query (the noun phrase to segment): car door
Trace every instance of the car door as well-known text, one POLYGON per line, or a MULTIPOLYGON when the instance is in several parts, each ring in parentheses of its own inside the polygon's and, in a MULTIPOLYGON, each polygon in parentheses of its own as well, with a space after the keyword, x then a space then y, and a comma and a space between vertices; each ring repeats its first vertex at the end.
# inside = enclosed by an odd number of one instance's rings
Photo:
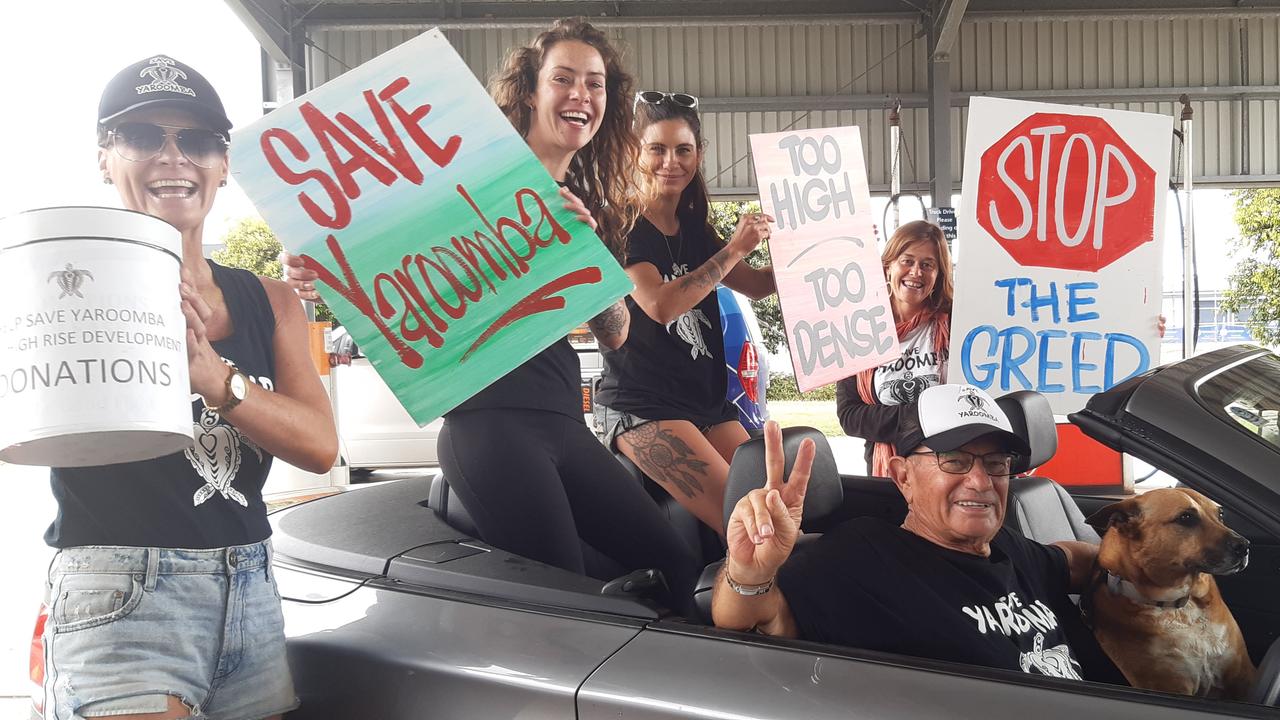
POLYGON ((1251 541, 1250 565, 1239 574, 1217 578, 1219 586, 1244 635, 1256 663, 1280 634, 1280 516, 1280 437, 1275 430, 1275 418, 1280 410, 1280 358, 1260 348, 1242 345, 1197 356, 1129 382, 1093 398, 1084 411, 1070 416, 1087 434, 1115 449, 1134 455, 1223 505, 1225 522, 1251 541), (1231 409, 1244 406, 1257 410, 1246 417, 1231 409))
POLYGON ((973 717, 1047 720, 1093 718, 1174 719, 1261 715, 1266 709, 1246 705, 1177 697, 1096 683, 1080 682, 806 643, 773 639, 675 623, 661 623, 649 627, 611 657, 586 681, 578 694, 578 720, 673 720, 685 718, 846 720, 850 718, 905 719, 973 717))

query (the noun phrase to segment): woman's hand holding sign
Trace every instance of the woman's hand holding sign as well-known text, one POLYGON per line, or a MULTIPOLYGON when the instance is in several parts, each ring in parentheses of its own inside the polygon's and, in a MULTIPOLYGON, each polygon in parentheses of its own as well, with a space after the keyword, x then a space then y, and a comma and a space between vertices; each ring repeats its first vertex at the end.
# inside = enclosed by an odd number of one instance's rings
POLYGON ((559 191, 560 195, 565 201, 563 207, 573 213, 579 221, 587 225, 594 231, 598 230, 598 225, 581 199, 577 197, 574 193, 567 188, 562 187, 559 191))
POLYGON ((302 299, 314 302, 320 302, 321 298, 315 289, 315 285, 318 275, 315 271, 305 267, 303 259, 299 256, 282 251, 278 257, 283 269, 283 279, 302 299))
POLYGON ((771 234, 769 223, 773 222, 775 218, 763 213, 747 213, 741 217, 727 245, 744 259, 763 242, 768 240, 771 234))

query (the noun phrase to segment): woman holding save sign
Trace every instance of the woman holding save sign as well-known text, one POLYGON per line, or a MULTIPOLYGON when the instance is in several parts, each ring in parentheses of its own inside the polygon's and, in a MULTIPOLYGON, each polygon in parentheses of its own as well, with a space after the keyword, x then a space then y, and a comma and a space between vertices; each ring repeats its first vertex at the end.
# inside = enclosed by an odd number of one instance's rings
POLYGON ((726 401, 727 378, 716 286, 720 282, 757 300, 776 291, 771 268, 753 269, 742 260, 769 236, 768 215, 744 214, 728 243, 723 243, 709 223, 709 198, 700 168, 704 143, 694 96, 643 90, 635 96, 637 131, 642 135, 638 169, 644 187, 642 216, 629 236, 623 264, 636 288, 626 300, 632 324, 622 347, 604 351, 605 367, 597 400, 611 410, 605 418, 610 441, 697 518, 723 536, 723 498, 733 452, 748 437, 734 405, 726 401))
MULTIPOLYGON (((561 339, 447 414, 438 445, 443 472, 487 542, 509 551, 579 573, 587 573, 582 541, 629 569, 657 568, 663 571, 671 594, 667 601, 680 610, 690 603, 698 566, 692 551, 680 540, 644 490, 595 438, 583 420, 578 356, 566 338, 561 339)), ((629 206, 636 141, 632 128, 631 79, 605 35, 585 21, 561 19, 527 46, 514 49, 490 84, 491 95, 551 175, 561 184, 566 207, 597 231, 616 255, 621 252, 632 218, 629 206)), ((621 300, 588 323, 602 347, 617 347, 627 338, 629 317, 621 300)), ((315 273, 302 268, 300 258, 285 255, 289 281, 305 299, 319 299, 314 290, 315 273)))
POLYGON ((184 718, 194 715, 241 720, 274 717, 298 706, 286 661, 281 606, 270 568, 269 527, 261 492, 274 455, 313 472, 326 472, 338 453, 331 408, 308 353, 304 316, 294 294, 283 283, 205 261, 202 252, 203 228, 218 188, 226 184, 230 122, 214 89, 197 71, 166 56, 153 56, 125 68, 108 83, 99 105, 98 158, 104 182, 115 186, 126 209, 158 217, 181 231, 181 290, 191 391, 202 398, 192 404, 196 443, 185 451, 149 460, 98 467, 54 468, 50 479, 59 510, 45 540, 59 551, 50 567, 48 615, 44 636, 44 717, 184 718))

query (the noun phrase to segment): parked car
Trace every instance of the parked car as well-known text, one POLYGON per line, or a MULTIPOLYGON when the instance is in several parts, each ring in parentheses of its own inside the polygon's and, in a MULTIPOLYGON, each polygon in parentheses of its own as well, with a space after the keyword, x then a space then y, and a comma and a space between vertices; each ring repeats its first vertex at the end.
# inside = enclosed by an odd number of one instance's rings
POLYGON ((766 397, 769 380, 767 353, 762 341, 763 336, 749 301, 746 297, 724 286, 719 286, 717 290, 724 340, 728 384, 727 399, 738 408, 740 421, 748 431, 760 431, 769 417, 766 397))
MULTIPOLYGON (((572 574, 502 551, 478 539, 440 477, 425 476, 363 487, 274 513, 275 576, 283 599, 291 664, 303 706, 290 718, 648 718, 945 718, 968 715, 990 718, 1133 718, 1276 717, 1275 708, 1167 694, 716 629, 702 617, 677 617, 646 598, 638 583, 572 574)), ((1096 396, 1071 420, 1098 441, 1143 459, 1223 504, 1227 523, 1252 541, 1253 560, 1245 571, 1218 581, 1257 662, 1267 653, 1258 690, 1280 692, 1280 477, 1280 442, 1254 421, 1280 410, 1280 358, 1258 347, 1235 346, 1162 367, 1096 396), (1248 408, 1248 419, 1231 408, 1248 408)), ((1046 523, 1028 494, 1054 485, 1044 478, 1011 480, 1009 521, 1043 542, 1084 526, 1079 517, 1115 499, 1077 494, 1073 508, 1053 500, 1046 523)), ((885 479, 835 474, 834 463, 823 476, 843 497, 829 518, 806 516, 806 532, 823 530, 822 522, 865 514, 898 520, 906 510, 895 488, 885 479)))

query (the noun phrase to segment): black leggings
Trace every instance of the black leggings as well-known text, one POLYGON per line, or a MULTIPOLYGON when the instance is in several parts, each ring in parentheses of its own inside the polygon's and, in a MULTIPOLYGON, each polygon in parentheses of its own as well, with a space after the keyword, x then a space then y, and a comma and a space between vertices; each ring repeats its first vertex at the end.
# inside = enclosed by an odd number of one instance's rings
POLYGON ((585 573, 581 540, 630 570, 653 567, 662 571, 674 597, 668 599, 674 609, 687 612, 700 568, 696 555, 680 538, 649 496, 582 422, 555 412, 518 409, 486 409, 454 412, 446 417, 438 442, 441 467, 452 490, 456 492, 486 542, 510 552, 578 573, 585 573))

